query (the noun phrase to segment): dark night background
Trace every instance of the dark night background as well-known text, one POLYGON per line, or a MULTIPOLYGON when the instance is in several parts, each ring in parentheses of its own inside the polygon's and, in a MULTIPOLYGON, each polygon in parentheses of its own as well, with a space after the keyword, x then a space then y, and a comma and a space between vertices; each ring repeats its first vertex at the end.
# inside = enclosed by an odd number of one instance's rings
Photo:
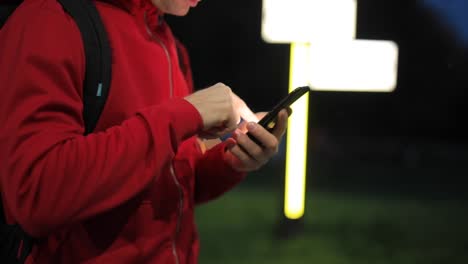
MULTIPOLYGON (((221 257, 230 263, 263 263, 258 256, 273 255, 272 259, 264 258, 265 263, 388 263, 433 263, 468 263, 468 215, 466 178, 468 174, 468 130, 465 124, 468 107, 468 18, 468 4, 462 0, 358 0, 357 39, 394 40, 399 46, 399 68, 398 85, 394 93, 369 93, 313 92, 310 98, 308 181, 305 235, 291 243, 302 251, 285 251, 289 244, 279 248, 265 232, 258 235, 265 240, 251 240, 244 236, 275 226, 280 219, 284 156, 283 151, 262 170, 253 174, 233 193, 201 211, 200 221, 202 242, 202 263, 216 263, 221 257), (244 222, 239 215, 250 214, 258 215, 262 207, 268 207, 261 218, 244 222), (234 249, 218 244, 219 233, 232 237, 226 244, 234 249), (463 15, 444 13, 440 7, 445 5, 463 15), (305 252, 311 252, 311 259, 292 260, 305 252), (235 220, 213 221, 213 214, 235 220), (331 239, 338 242, 322 247, 331 239), (232 216, 225 211, 233 209, 232 216)), ((256 111, 266 111, 287 94, 289 73, 289 45, 265 43, 261 38, 261 0, 226 1, 218 0, 205 0, 185 18, 167 17, 175 33, 186 45, 191 55, 196 87, 203 88, 218 82, 225 82, 256 111)))

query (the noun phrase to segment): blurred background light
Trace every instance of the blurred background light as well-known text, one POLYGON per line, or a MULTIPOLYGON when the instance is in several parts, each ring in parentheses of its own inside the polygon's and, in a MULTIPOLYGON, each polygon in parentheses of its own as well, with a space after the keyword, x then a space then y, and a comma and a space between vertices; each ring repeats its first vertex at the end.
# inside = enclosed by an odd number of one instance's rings
MULTIPOLYGON (((290 72, 289 91, 305 84, 310 85, 314 90, 337 91, 357 91, 390 92, 395 89, 397 80, 397 72, 398 50, 396 43, 389 41, 365 40, 356 40, 357 4, 356 0, 290 0, 286 1, 274 0, 263 0, 262 15, 262 36, 265 41, 272 43, 291 43, 290 72)), ((284 213, 288 219, 300 219, 304 213, 307 147, 308 101, 306 97, 293 106, 294 115, 289 121, 287 136, 284 213)))
POLYGON ((468 10, 468 0, 423 0, 423 3, 432 10, 442 19, 444 24, 450 28, 450 31, 454 33, 457 37, 457 38, 463 42, 465 46, 468 45, 468 18, 467 14, 468 10))
POLYGON ((310 86, 315 90, 338 91, 390 92, 395 89, 397 82, 398 50, 397 44, 391 41, 363 40, 355 40, 346 42, 315 42, 310 46, 308 72, 310 86))
POLYGON ((263 0, 262 35, 263 39, 268 42, 273 43, 308 42, 315 40, 348 40, 354 38, 356 34, 356 21, 357 5, 356 0, 289 0, 285 1, 281 0, 263 0))

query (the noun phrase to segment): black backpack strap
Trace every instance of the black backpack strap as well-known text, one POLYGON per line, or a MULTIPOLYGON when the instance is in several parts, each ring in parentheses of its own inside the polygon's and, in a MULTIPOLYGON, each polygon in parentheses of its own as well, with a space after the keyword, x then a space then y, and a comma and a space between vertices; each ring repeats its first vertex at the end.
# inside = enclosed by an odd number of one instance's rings
POLYGON ((85 126, 85 134, 91 133, 94 129, 98 121, 104 107, 109 91, 111 80, 111 50, 106 30, 95 5, 92 0, 58 0, 61 4, 66 12, 70 14, 79 28, 82 36, 84 47, 86 61, 85 68, 85 76, 83 88, 83 114, 85 126))

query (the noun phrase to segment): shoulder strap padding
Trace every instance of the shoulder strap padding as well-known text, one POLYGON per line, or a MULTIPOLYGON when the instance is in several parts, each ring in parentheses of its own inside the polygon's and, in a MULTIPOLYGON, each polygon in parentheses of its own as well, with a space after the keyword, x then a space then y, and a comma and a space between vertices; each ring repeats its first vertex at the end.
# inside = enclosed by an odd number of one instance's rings
POLYGON ((85 68, 86 68, 83 89, 83 115, 85 126, 85 134, 91 133, 95 128, 103 109, 109 93, 111 78, 111 50, 106 30, 96 7, 92 0, 58 0, 62 5, 64 9, 75 21, 81 32, 84 48, 86 61, 85 68))

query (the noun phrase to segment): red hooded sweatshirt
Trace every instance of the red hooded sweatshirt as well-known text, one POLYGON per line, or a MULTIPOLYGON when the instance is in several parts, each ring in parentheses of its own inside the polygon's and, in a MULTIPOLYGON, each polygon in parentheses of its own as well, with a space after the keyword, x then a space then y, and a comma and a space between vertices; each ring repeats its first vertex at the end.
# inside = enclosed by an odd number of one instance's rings
POLYGON ((109 97, 94 133, 84 136, 82 93, 85 65, 83 46, 79 30, 71 17, 67 15, 56 0, 25 0, 0 31, 0 173, 2 198, 8 222, 19 224, 38 241, 26 263, 197 263, 198 239, 194 221, 195 204, 215 198, 231 188, 246 175, 234 171, 223 159, 225 145, 221 144, 203 154, 195 137, 203 127, 201 116, 193 106, 183 99, 192 89, 190 70, 184 76, 178 61, 188 65, 185 51, 178 55, 178 43, 154 6, 147 0, 116 0, 96 3, 109 35, 113 55, 112 80, 109 97))

